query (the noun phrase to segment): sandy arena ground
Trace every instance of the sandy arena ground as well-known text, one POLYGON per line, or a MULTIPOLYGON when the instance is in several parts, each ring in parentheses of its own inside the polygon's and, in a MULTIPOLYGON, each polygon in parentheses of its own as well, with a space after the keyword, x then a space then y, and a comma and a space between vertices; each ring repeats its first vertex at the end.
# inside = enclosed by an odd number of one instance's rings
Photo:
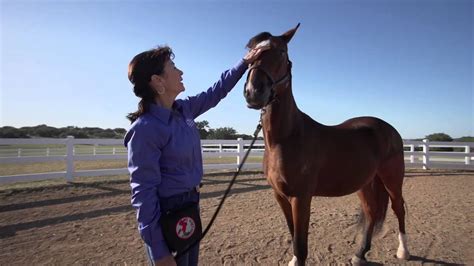
MULTIPOLYGON (((0 265, 102 265, 106 264, 121 265, 147 265, 145 252, 136 228, 135 211, 131 208, 129 198, 129 187, 126 179, 121 178, 110 181, 89 182, 76 182, 71 184, 35 188, 0 190, 0 265)), ((405 263, 409 265, 432 264, 461 264, 474 265, 473 208, 474 172, 412 172, 407 173, 404 186, 404 194, 408 207, 407 229, 412 259, 407 262, 396 260, 395 255, 398 244, 398 226, 393 212, 389 210, 386 221, 381 233, 375 237, 367 257, 375 265, 405 263)), ((285 265, 292 257, 291 240, 282 213, 274 199, 272 191, 260 173, 247 173, 239 178, 213 227, 201 244, 200 265, 285 265)), ((359 238, 356 233, 359 201, 355 195, 336 198, 313 198, 310 225, 308 265, 347 264, 357 247, 359 238)), ((215 175, 205 175, 201 206, 204 226, 208 222, 218 204, 231 176, 215 175)))

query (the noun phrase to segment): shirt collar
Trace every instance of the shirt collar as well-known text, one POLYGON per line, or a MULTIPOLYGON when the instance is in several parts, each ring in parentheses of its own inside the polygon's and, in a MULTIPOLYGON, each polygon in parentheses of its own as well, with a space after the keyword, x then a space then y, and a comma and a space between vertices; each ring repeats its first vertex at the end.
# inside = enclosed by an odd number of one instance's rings
POLYGON ((150 113, 157 118, 165 123, 169 124, 169 122, 171 117, 171 113, 174 111, 181 111, 182 107, 178 100, 173 103, 172 110, 167 109, 154 103, 153 102, 150 106, 150 113))

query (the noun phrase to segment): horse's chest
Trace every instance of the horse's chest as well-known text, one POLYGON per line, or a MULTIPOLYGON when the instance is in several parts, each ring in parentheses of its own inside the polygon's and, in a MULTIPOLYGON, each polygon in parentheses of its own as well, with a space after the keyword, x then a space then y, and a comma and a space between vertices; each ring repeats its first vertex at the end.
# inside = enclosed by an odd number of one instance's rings
POLYGON ((279 145, 265 151, 264 162, 265 165, 264 170, 268 181, 272 188, 281 194, 289 196, 295 195, 302 187, 310 189, 310 186, 307 186, 305 181, 310 176, 310 172, 314 172, 314 164, 308 163, 302 153, 297 150, 293 149, 294 145, 289 146, 287 145, 279 145))
POLYGON ((297 194, 298 188, 305 187, 304 182, 304 176, 301 168, 294 168, 290 166, 287 166, 277 162, 267 162, 268 164, 265 170, 268 183, 270 184, 272 188, 280 194, 288 196, 293 196, 297 194))
POLYGON ((304 175, 311 171, 311 164, 306 161, 305 157, 300 156, 300 154, 295 152, 290 153, 277 150, 278 151, 266 152, 264 160, 265 165, 265 169, 267 173, 272 173, 272 175, 277 175, 285 177, 299 176, 304 175))
MULTIPOLYGON (((292 178, 283 176, 276 174, 271 174, 267 175, 267 180, 270 185, 274 191, 281 195, 288 196, 288 197, 300 195, 302 193, 301 188, 304 188, 300 182, 302 180, 296 176, 292 178)), ((309 193, 310 190, 306 191, 309 193)))

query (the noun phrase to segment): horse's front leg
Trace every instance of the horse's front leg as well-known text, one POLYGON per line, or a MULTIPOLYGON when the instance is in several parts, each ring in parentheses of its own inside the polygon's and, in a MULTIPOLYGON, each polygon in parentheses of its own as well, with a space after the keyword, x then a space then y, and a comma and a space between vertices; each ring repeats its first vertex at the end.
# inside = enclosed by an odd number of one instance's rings
POLYGON ((307 258, 307 252, 308 244, 307 246, 309 221, 310 217, 311 196, 304 196, 302 197, 298 196, 290 199, 292 210, 292 214, 294 226, 293 242, 293 246, 294 256, 288 265, 304 265, 307 258))
POLYGON ((281 195, 275 191, 274 192, 275 197, 281 208, 284 214, 287 224, 289 231, 291 235, 291 239, 295 238, 294 237, 294 227, 292 215, 292 208, 288 198, 284 196, 281 195))

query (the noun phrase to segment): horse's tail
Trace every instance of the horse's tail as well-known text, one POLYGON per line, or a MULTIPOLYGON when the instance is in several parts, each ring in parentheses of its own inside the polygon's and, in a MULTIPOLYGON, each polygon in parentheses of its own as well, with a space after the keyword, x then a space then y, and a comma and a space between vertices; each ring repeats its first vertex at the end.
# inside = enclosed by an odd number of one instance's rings
POLYGON ((380 232, 381 229, 383 225, 386 215, 388 207, 389 199, 389 195, 382 181, 379 176, 376 176, 373 181, 372 185, 374 190, 375 197, 377 204, 377 209, 375 219, 375 227, 374 232, 376 233, 380 232))
MULTIPOLYGON (((371 183, 371 187, 374 194, 374 198, 376 203, 375 217, 374 224, 375 222, 374 231, 374 235, 380 232, 382 228, 386 215, 388 207, 389 199, 389 195, 382 181, 379 176, 375 176, 375 177, 371 183)), ((360 228, 364 228, 367 221, 367 217, 362 209, 359 216, 358 227, 360 228)))

